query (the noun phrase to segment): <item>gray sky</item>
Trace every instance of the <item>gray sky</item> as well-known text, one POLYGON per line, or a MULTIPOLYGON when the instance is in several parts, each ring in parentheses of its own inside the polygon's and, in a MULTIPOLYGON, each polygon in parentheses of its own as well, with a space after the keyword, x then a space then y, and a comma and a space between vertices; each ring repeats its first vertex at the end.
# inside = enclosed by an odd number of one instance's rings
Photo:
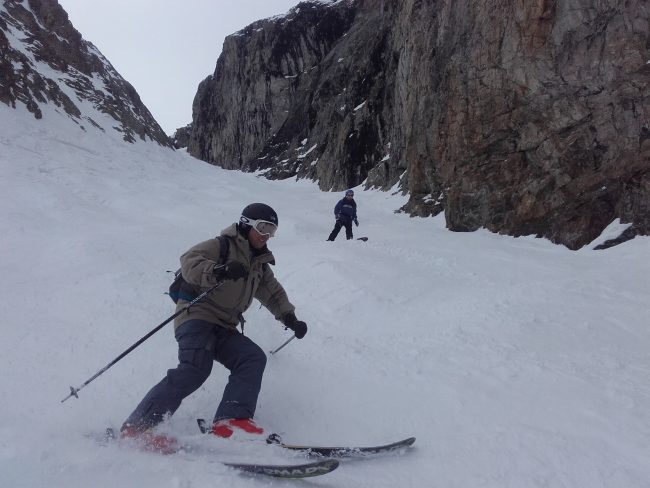
POLYGON ((59 0, 76 29, 99 49, 123 77, 135 87, 142 100, 165 131, 171 135, 178 128, 191 122, 191 106, 198 84, 207 76, 213 73, 225 37, 260 19, 287 12, 290 8, 298 4, 300 0, 59 0))

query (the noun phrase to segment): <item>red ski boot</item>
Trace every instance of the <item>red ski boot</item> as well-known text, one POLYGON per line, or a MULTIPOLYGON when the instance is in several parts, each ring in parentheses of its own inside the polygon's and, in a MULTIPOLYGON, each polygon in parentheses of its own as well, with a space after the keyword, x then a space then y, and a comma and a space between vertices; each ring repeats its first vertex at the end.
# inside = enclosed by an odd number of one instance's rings
POLYGON ((238 418, 234 419, 223 419, 219 420, 213 424, 210 432, 218 437, 229 438, 236 432, 243 432, 247 434, 260 435, 264 434, 264 429, 256 425, 252 419, 248 418, 238 418))
POLYGON ((149 430, 144 430, 131 426, 127 426, 122 429, 120 435, 120 439, 125 439, 132 440, 137 447, 148 452, 154 452, 162 454, 172 454, 178 451, 179 447, 176 439, 172 437, 162 434, 155 434, 149 430))

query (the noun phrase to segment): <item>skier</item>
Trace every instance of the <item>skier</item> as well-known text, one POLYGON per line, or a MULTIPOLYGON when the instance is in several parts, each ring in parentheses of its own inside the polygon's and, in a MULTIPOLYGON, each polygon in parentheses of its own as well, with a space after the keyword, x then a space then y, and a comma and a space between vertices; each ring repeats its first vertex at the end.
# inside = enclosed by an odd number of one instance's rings
POLYGON ((215 290, 203 301, 196 303, 185 313, 175 319, 175 336, 178 343, 178 366, 167 371, 166 376, 150 390, 121 427, 121 437, 138 439, 145 449, 173 453, 176 442, 173 438, 152 432, 152 428, 177 410, 183 399, 199 388, 210 375, 214 361, 218 361, 231 372, 211 428, 211 433, 219 437, 228 438, 236 431, 262 435, 264 430, 253 421, 257 400, 266 363, 266 357, 262 349, 243 334, 244 320, 242 315, 255 297, 300 340, 307 332, 306 323, 298 320, 284 289, 274 276, 270 266, 275 264, 274 257, 267 247, 267 241, 275 234, 278 224, 277 213, 269 206, 262 203, 254 203, 245 207, 239 220, 221 232, 221 236, 195 245, 180 257, 183 282, 177 305, 177 311, 183 308, 192 298, 221 280, 225 280, 223 285, 215 290), (228 239, 228 253, 225 263, 220 263, 222 241, 228 239), (237 331, 237 324, 241 324, 242 332, 237 331))
POLYGON ((335 226, 328 238, 327 241, 334 241, 342 227, 345 226, 346 232, 346 238, 349 240, 353 238, 352 225, 353 221, 357 227, 359 225, 356 212, 357 205, 354 199, 354 191, 351 189, 346 190, 344 198, 337 203, 334 209, 335 219, 336 219, 335 226))

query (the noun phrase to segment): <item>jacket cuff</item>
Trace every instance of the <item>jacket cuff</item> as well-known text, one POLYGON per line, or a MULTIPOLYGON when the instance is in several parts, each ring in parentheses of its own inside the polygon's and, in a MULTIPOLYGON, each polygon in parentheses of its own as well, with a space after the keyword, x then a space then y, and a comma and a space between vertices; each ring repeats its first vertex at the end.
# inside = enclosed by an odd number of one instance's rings
POLYGON ((295 312, 288 312, 282 316, 282 321, 284 325, 288 326, 297 322, 297 318, 294 313, 295 312))

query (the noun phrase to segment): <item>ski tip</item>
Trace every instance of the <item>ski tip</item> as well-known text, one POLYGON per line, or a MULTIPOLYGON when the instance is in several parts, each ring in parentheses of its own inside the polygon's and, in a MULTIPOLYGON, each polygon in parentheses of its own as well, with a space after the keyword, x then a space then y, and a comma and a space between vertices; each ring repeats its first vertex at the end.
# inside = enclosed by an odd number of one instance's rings
POLYGON ((330 471, 327 472, 330 472, 338 468, 340 464, 341 463, 337 460, 333 459, 328 459, 330 460, 323 460, 320 464, 321 466, 326 468, 330 471))

